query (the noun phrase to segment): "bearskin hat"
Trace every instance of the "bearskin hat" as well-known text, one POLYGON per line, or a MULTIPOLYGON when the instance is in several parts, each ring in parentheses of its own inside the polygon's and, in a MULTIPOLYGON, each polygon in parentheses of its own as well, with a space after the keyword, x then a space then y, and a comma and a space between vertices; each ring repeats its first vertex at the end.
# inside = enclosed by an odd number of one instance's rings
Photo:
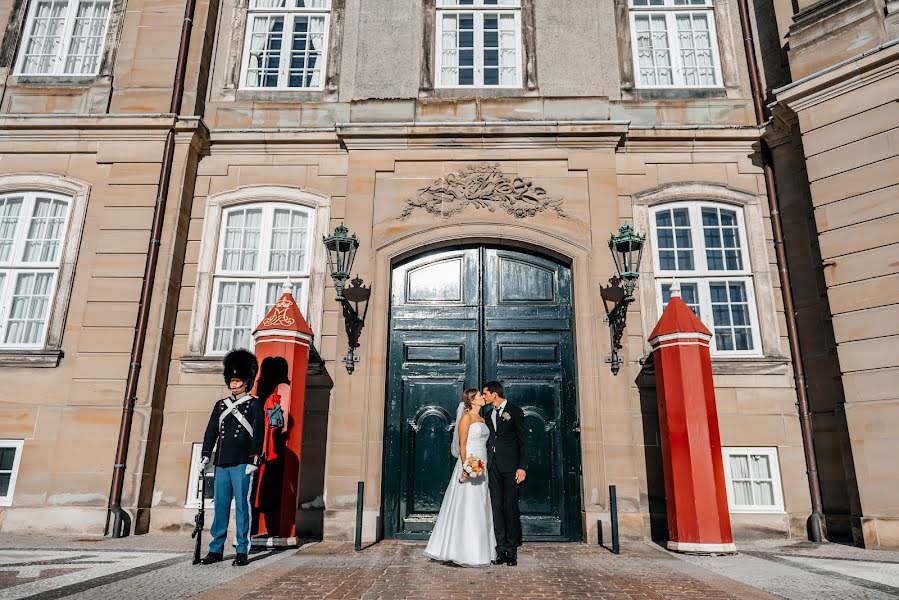
POLYGON ((258 363, 254 354, 244 349, 238 349, 230 352, 226 355, 223 361, 224 367, 224 381, 227 386, 232 378, 238 378, 246 382, 248 390, 252 387, 255 381, 258 370, 258 363))

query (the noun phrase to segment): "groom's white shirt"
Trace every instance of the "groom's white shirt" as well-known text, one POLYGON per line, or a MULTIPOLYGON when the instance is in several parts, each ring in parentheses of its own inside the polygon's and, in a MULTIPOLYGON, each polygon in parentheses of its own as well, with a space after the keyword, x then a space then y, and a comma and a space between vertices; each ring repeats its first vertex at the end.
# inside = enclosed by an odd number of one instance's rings
POLYGON ((498 430, 497 429, 497 415, 502 413, 508 401, 504 399, 504 400, 497 410, 495 407, 491 416, 492 422, 494 426, 494 431, 498 430))

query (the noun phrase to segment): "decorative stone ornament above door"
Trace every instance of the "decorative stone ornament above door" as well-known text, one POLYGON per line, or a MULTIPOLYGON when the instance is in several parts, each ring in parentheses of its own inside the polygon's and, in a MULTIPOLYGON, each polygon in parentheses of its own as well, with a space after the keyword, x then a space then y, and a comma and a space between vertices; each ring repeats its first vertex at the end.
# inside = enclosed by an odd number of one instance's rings
POLYGON ((427 187, 420 189, 417 197, 405 200, 406 206, 399 219, 408 218, 414 209, 422 208, 433 215, 446 219, 461 212, 466 207, 485 208, 494 213, 498 206, 519 220, 552 209, 560 219, 568 218, 562 207, 563 199, 550 197, 546 190, 517 176, 512 180, 502 173, 498 163, 468 165, 461 171, 444 175, 427 187))

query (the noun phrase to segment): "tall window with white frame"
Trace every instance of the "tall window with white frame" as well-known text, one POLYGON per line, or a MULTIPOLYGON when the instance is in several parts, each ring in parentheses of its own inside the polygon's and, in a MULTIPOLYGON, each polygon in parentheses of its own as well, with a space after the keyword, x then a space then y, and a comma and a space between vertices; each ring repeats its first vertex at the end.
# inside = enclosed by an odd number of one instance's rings
POLYGON ((330 17, 330 0, 250 0, 248 15, 241 87, 248 89, 296 89, 323 90, 326 72, 327 48, 330 17))
POLYGON ((713 333, 712 353, 719 356, 757 356, 761 354, 760 339, 751 267, 747 246, 743 212, 741 208, 729 205, 701 202, 686 202, 656 207, 651 211, 656 289, 661 312, 670 300, 671 284, 676 278, 679 283, 683 300, 713 333))
POLYGON ((52 301, 58 282, 60 264, 72 199, 60 195, 40 192, 16 192, 0 195, 0 349, 38 349, 44 347, 52 306, 52 301))
POLYGON ((518 88, 522 86, 521 25, 521 0, 437 0, 436 53, 436 86, 444 88, 469 87, 518 88))
POLYGON ((629 0, 631 30, 635 69, 635 85, 640 88, 698 87, 703 88, 722 87, 722 80, 712 0, 629 0))
POLYGON ((226 209, 223 213, 215 271, 213 278, 212 307, 207 343, 207 354, 224 354, 233 348, 250 348, 252 331, 280 297, 283 283, 289 277, 292 283, 292 293, 301 311, 306 312, 310 272, 311 232, 314 221, 312 208, 284 203, 267 202, 239 205, 226 209))
POLYGON ((17 65, 17 73, 24 75, 59 76, 92 76, 98 74, 109 19, 111 0, 33 0, 28 9, 24 36, 17 65))

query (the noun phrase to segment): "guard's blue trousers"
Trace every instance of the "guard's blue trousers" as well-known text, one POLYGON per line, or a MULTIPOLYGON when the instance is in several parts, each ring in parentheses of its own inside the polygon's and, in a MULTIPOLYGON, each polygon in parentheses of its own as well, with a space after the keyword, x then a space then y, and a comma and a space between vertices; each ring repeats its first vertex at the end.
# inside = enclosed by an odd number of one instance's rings
POLYGON ((250 497, 252 476, 246 474, 246 463, 229 467, 216 467, 214 479, 214 515, 211 531, 212 538, 209 545, 209 552, 223 553, 229 523, 231 499, 234 498, 236 521, 237 553, 248 554, 251 522, 251 501, 250 497))

